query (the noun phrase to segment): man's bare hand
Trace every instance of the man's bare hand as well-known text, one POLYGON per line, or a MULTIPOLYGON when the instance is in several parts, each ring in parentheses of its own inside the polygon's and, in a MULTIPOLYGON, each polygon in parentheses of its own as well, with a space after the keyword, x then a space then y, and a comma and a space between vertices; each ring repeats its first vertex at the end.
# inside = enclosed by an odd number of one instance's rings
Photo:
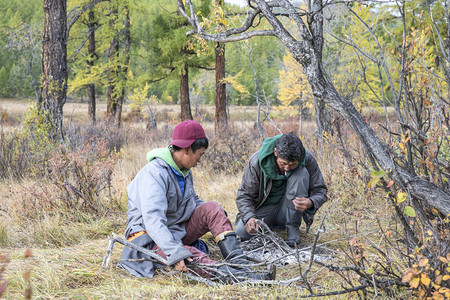
POLYGON ((256 221, 256 218, 253 217, 248 220, 245 226, 246 231, 250 234, 252 234, 256 233, 259 229, 259 227, 256 221))
MULTIPOLYGON (((188 272, 188 270, 184 261, 185 260, 182 260, 174 264, 174 268, 178 271, 181 271, 188 272)), ((189 261, 190 262, 194 261, 193 260, 193 259, 189 257, 185 259, 189 261)))
POLYGON ((307 210, 312 207, 313 207, 313 202, 308 198, 302 198, 296 197, 293 201, 293 202, 295 209, 301 212, 303 212, 307 210))

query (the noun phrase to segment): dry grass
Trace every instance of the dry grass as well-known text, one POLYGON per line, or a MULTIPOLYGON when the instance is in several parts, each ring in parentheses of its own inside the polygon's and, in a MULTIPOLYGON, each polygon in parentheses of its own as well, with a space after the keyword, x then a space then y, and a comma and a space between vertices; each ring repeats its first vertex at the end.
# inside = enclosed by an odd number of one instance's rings
MULTIPOLYGON (((42 299, 228 299, 292 299, 308 292, 296 286, 225 286, 214 288, 186 280, 179 274, 171 276, 159 274, 152 279, 135 278, 115 267, 105 270, 98 276, 99 268, 107 247, 107 236, 111 231, 121 235, 126 225, 126 186, 134 176, 144 165, 146 152, 155 147, 163 147, 169 142, 171 129, 176 122, 177 106, 160 106, 160 110, 172 115, 166 122, 158 124, 159 131, 146 141, 128 143, 122 151, 122 157, 115 167, 112 184, 120 209, 82 222, 74 222, 56 211, 45 213, 34 219, 25 218, 22 203, 24 196, 36 184, 51 185, 44 180, 39 182, 11 180, 0 184, 0 253, 8 253, 12 258, 6 274, 9 284, 4 295, 7 299, 21 298, 26 286, 23 274, 27 269, 31 269, 31 279, 34 299, 42 299), (24 259, 23 254, 26 248, 31 248, 34 254, 32 258, 24 259)), ((329 201, 317 214, 316 221, 327 213, 327 226, 319 242, 326 243, 328 248, 337 249, 346 242, 341 240, 348 234, 375 231, 374 220, 376 216, 385 221, 391 216, 382 197, 366 189, 366 179, 368 171, 360 168, 353 172, 335 146, 317 141, 312 135, 314 124, 305 123, 302 138, 308 150, 315 154, 329 187, 329 201)), ((212 161, 204 161, 193 170, 196 192, 206 201, 218 201, 234 220, 237 210, 234 201, 243 171, 232 174, 217 172, 212 161)), ((230 116, 235 130, 248 136, 256 136, 253 127, 255 109, 232 107, 230 116)), ((311 273, 319 272, 313 280, 324 288, 323 292, 341 289, 341 280, 333 273, 315 266, 311 273)), ((86 119, 87 111, 86 104, 68 103, 65 107, 66 121, 79 122, 86 119)), ((19 119, 26 109, 26 101, 9 101, 0 100, 0 107, 19 119)), ((297 276, 298 272, 296 266, 279 269, 279 279, 297 276)), ((311 243, 319 222, 315 221, 308 236, 303 230, 303 236, 306 243, 311 243)), ((278 125, 284 131, 296 130, 295 123, 278 121, 278 125)), ((119 261, 122 246, 116 244, 112 257, 114 265, 119 261)), ((208 136, 214 138, 214 122, 203 122, 208 136)), ((240 150, 249 155, 255 151, 259 142, 257 138, 250 147, 240 150)), ((141 123, 124 123, 125 128, 145 128, 141 123)), ((352 299, 354 295, 350 294, 330 297, 326 299, 352 299)), ((267 126, 268 135, 277 134, 276 129, 267 126)), ((359 151, 356 141, 351 141, 355 151, 359 151)), ((209 111, 213 112, 214 107, 204 107, 209 111)), ((103 109, 100 103, 99 112, 103 109)))

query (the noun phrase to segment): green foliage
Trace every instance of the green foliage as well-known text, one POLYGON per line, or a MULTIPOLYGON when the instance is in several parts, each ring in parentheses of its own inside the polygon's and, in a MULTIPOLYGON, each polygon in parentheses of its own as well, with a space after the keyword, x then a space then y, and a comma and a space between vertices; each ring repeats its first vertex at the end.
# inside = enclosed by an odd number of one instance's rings
POLYGON ((130 103, 129 106, 130 107, 132 112, 137 114, 140 115, 147 98, 149 87, 148 83, 142 88, 135 88, 129 98, 130 103))
POLYGON ((263 93, 274 102, 276 102, 277 96, 277 87, 279 80, 279 71, 282 66, 283 56, 285 51, 283 46, 276 38, 266 37, 254 37, 251 41, 232 43, 227 44, 225 52, 226 58, 226 63, 227 77, 236 77, 239 73, 238 81, 241 86, 245 87, 248 93, 244 93, 232 86, 229 86, 227 92, 230 103, 241 105, 252 105, 256 104, 255 93, 254 74, 250 64, 247 42, 252 49, 252 61, 257 74, 259 93, 263 93))
POLYGON ((33 103, 28 109, 22 124, 22 128, 20 136, 21 139, 28 141, 27 146, 30 155, 36 164, 36 168, 29 169, 33 173, 37 173, 42 172, 53 150, 57 145, 52 138, 52 126, 51 122, 52 116, 50 116, 48 112, 41 110, 33 103))
MULTIPOLYGON (((10 1, 2 1, 0 5, 0 73, 0 96, 4 96, 9 97, 16 96, 16 94, 29 96, 33 95, 33 89, 29 80, 24 78, 30 73, 21 68, 19 74, 16 66, 20 65, 21 60, 20 53, 14 53, 7 49, 10 42, 10 35, 14 32, 21 32, 21 28, 25 26, 41 26, 43 18, 42 0, 36 0, 23 1, 17 0, 10 1)), ((40 62, 35 62, 34 72, 39 73, 40 62)))
MULTIPOLYGON (((126 15, 125 6, 135 7, 129 0, 115 0, 102 2, 96 5, 92 10, 94 18, 90 21, 88 12, 84 13, 71 29, 71 43, 68 44, 68 58, 72 71, 69 75, 69 83, 68 94, 80 91, 84 92, 83 88, 89 84, 95 84, 97 91, 105 91, 107 86, 114 82, 115 87, 114 94, 116 97, 129 84, 128 79, 133 77, 133 72, 129 69, 127 73, 120 71, 128 68, 123 50, 121 47, 124 43, 124 31, 126 23, 126 15), (90 23, 92 23, 95 29, 95 55, 89 54, 89 45, 86 41, 90 23), (112 42, 114 38, 118 39, 120 51, 111 59, 98 59, 108 57, 112 42), (93 67, 88 68, 87 61, 95 63, 93 67)), ((79 6, 86 2, 85 0, 69 1, 70 6, 69 9, 79 6)))

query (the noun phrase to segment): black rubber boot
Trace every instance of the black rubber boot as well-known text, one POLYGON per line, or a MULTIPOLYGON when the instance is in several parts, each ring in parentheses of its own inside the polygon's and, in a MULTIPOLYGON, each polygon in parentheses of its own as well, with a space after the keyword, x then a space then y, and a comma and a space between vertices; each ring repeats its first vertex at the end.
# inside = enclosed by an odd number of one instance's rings
MULTIPOLYGON (((274 280, 276 275, 276 267, 271 264, 269 272, 259 273, 255 273, 248 267, 235 267, 223 266, 219 268, 220 272, 227 274, 225 281, 229 283, 230 282, 239 282, 247 280, 245 279, 264 280, 274 280)), ((229 232, 222 237, 217 243, 225 260, 230 261, 235 264, 246 265, 250 264, 245 255, 237 240, 235 232, 229 232)))
POLYGON ((239 256, 240 259, 245 260, 245 256, 237 240, 235 232, 230 232, 226 234, 225 234, 222 239, 218 241, 218 245, 221 251, 222 255, 225 260, 230 260, 234 258, 239 256))
POLYGON ((286 223, 287 235, 286 242, 289 246, 294 247, 295 245, 299 245, 301 241, 300 236, 299 228, 301 224, 302 218, 303 213, 294 209, 290 208, 287 208, 286 223))

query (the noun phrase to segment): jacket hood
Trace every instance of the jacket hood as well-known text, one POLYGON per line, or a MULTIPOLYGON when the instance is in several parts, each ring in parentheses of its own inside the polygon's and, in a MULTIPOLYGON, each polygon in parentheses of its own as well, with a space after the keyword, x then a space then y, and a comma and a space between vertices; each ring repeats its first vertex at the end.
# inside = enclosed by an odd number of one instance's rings
POLYGON ((261 169, 266 177, 275 180, 285 179, 287 174, 283 175, 280 174, 276 166, 274 151, 278 138, 282 136, 277 134, 277 136, 266 138, 263 143, 259 151, 258 156, 259 162, 261 169))
POLYGON ((188 169, 182 169, 181 171, 174 161, 170 150, 172 149, 169 147, 166 148, 157 148, 152 150, 147 153, 146 158, 148 162, 152 162, 151 161, 156 158, 159 158, 163 160, 176 171, 185 176, 189 174, 190 170, 188 169))
MULTIPOLYGON (((276 136, 267 138, 264 140, 258 154, 259 162, 261 169, 266 177, 274 180, 278 180, 283 179, 289 177, 292 171, 286 172, 284 176, 280 174, 276 165, 276 161, 274 153, 274 150, 276 146, 278 138, 282 136, 281 134, 276 136)), ((297 167, 305 165, 306 155, 304 150, 305 155, 301 159, 297 167)))

